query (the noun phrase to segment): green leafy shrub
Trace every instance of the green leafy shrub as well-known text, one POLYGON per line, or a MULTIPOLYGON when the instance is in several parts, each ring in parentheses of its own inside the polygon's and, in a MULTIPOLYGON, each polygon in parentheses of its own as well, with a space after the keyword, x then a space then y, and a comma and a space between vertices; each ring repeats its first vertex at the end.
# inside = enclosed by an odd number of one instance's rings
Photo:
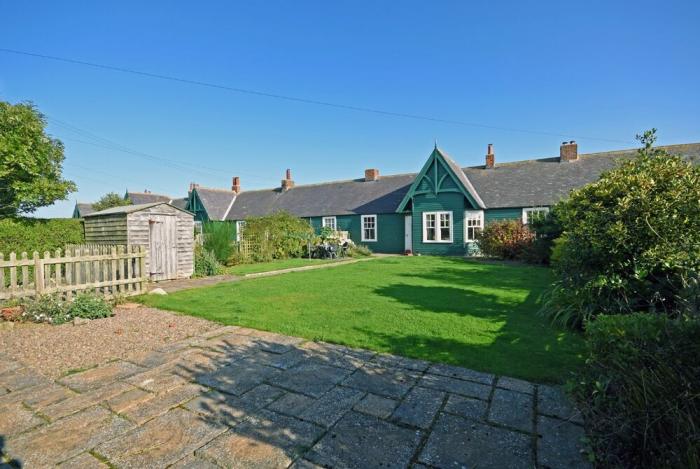
POLYGON ((109 192, 102 197, 96 202, 92 204, 93 211, 99 211, 111 208, 116 207, 131 205, 131 199, 125 198, 114 192, 109 192))
POLYGON ((531 244, 525 247, 522 254, 522 259, 526 262, 536 264, 542 264, 549 265, 555 240, 559 238, 562 234, 562 228, 556 215, 556 211, 552 210, 543 216, 536 217, 532 217, 528 225, 528 229, 534 233, 534 238, 531 244))
POLYGON ((644 144, 637 157, 602 175, 598 181, 577 190, 555 207, 567 240, 556 247, 558 261, 554 264, 558 277, 544 305, 544 312, 553 318, 577 327, 599 314, 623 314, 639 311, 659 312, 673 316, 680 314, 690 300, 685 295, 692 294, 691 281, 700 268, 700 168, 681 158, 653 148, 654 132, 650 131, 639 138, 644 144))
POLYGON ((522 258, 526 250, 530 248, 534 241, 534 234, 519 220, 502 220, 489 223, 477 234, 477 244, 481 253, 487 256, 510 260, 522 258))
POLYGON ((586 367, 575 386, 574 395, 585 416, 599 467, 700 467, 700 330, 700 320, 671 319, 661 315, 635 313, 624 316, 600 316, 587 327, 589 354, 586 367))
POLYGON ((250 217, 245 220, 245 227, 242 239, 247 246, 248 252, 240 252, 238 256, 234 256, 233 260, 238 262, 242 261, 265 262, 277 259, 300 257, 307 253, 308 244, 314 237, 313 229, 307 221, 294 216, 286 212, 280 211, 268 216, 256 217, 250 217))
POLYGON ((19 256, 21 252, 27 252, 31 255, 34 250, 42 254, 45 250, 53 253, 57 249, 63 249, 66 244, 84 244, 84 234, 82 222, 77 219, 45 219, 23 218, 5 218, 0 220, 0 251, 7 257, 10 252, 16 252, 19 256))
POLYGON ((25 300, 23 304, 24 309, 23 314, 23 320, 33 322, 56 324, 63 324, 71 319, 69 312, 69 306, 65 301, 61 300, 57 295, 46 294, 25 300))
POLYGON ((205 249, 201 246, 195 246, 194 269, 194 277, 203 277, 221 274, 223 270, 222 266, 212 252, 205 249))
POLYGON ((368 247, 364 245, 350 244, 348 247, 347 253, 348 257, 358 258, 361 257, 368 257, 372 255, 372 251, 368 247))
POLYGON ((70 318, 98 319, 108 317, 112 315, 112 305, 102 297, 90 292, 85 292, 77 295, 73 302, 69 304, 68 314, 70 318))
POLYGON ((233 224, 229 222, 208 222, 203 224, 204 242, 203 244, 205 251, 210 252, 214 255, 218 262, 223 264, 227 262, 233 251, 233 242, 235 238, 235 228, 233 224))

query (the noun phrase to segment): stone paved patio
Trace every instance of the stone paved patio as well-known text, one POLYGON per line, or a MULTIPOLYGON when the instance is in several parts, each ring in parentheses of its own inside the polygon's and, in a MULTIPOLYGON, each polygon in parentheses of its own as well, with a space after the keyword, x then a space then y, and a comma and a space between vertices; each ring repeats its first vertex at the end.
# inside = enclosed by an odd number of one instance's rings
POLYGON ((167 467, 382 468, 404 467, 555 468, 588 466, 581 453, 582 421, 559 388, 448 366, 375 353, 242 328, 226 326, 183 341, 51 381, 0 354, 0 450, 6 463, 24 467, 115 467, 134 468, 167 467))

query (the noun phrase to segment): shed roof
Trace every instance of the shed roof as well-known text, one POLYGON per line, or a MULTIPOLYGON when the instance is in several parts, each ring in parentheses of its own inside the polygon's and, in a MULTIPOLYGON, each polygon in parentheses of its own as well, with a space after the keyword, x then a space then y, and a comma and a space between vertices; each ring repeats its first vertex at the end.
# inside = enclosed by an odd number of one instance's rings
POLYGON ((169 202, 173 199, 170 196, 161 194, 155 194, 148 192, 127 192, 125 198, 130 200, 132 204, 137 205, 156 202, 169 202))
POLYGON ((127 214, 143 210, 160 205, 167 205, 179 210, 188 214, 193 215, 192 213, 185 210, 177 207, 167 202, 150 202, 152 203, 136 204, 128 205, 124 206, 114 207, 97 212, 92 213, 86 216, 89 217, 93 217, 107 215, 112 215, 127 214))

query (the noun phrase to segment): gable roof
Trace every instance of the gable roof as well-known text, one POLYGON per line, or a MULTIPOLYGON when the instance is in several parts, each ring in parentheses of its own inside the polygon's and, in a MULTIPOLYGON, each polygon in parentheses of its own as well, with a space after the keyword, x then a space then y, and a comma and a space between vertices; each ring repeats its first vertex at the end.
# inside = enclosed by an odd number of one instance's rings
POLYGON ((173 199, 169 196, 160 194, 155 194, 148 192, 128 192, 127 190, 125 198, 130 200, 132 204, 136 205, 157 202, 169 202, 173 199))
MULTIPOLYGON (((382 176, 378 180, 367 182, 363 179, 346 180, 296 186, 284 192, 279 188, 245 191, 238 194, 226 189, 196 188, 197 192, 210 218, 214 220, 241 220, 251 216, 260 216, 283 210, 299 217, 312 217, 328 215, 395 213, 409 193, 418 173, 382 176)), ((581 154, 576 162, 560 162, 558 157, 553 157, 496 164, 493 169, 485 169, 484 165, 462 168, 445 152, 435 148, 445 163, 464 188, 465 194, 469 194, 480 208, 514 208, 552 205, 575 189, 598 179, 601 173, 614 167, 621 161, 634 157, 638 152, 634 149, 599 153, 581 154)), ((672 154, 679 154, 692 161, 700 162, 700 143, 659 146, 672 154)))
POLYGON ((74 213, 73 216, 76 217, 82 217, 89 214, 93 213, 94 211, 93 205, 90 203, 82 203, 76 202, 76 205, 74 209, 74 213))
MULTIPOLYGON (((486 169, 482 166, 463 168, 463 172, 473 184, 476 191, 481 197, 488 208, 550 206, 567 196, 572 190, 597 180, 603 172, 612 169, 623 161, 634 157, 637 153, 635 149, 597 153, 581 154, 576 162, 560 162, 558 157, 513 162, 498 164, 493 169, 486 169)), ((672 154, 680 154, 691 160, 700 160, 700 144, 685 144, 656 147, 665 150, 672 154)))
POLYGON ((170 204, 177 208, 184 209, 182 210, 187 210, 189 198, 188 197, 184 197, 184 198, 171 199, 170 204))
POLYGON ((236 199, 236 193, 230 190, 224 189, 217 189, 201 187, 197 187, 193 189, 203 206, 210 220, 224 220, 233 203, 236 199))
POLYGON ((227 217, 228 220, 240 220, 250 216, 259 216, 283 210, 299 217, 306 217, 330 215, 393 213, 415 178, 415 174, 405 174, 401 175, 383 176, 375 181, 367 181, 359 179, 296 186, 284 192, 280 188, 240 192, 227 217))
POLYGON ((135 204, 123 206, 115 207, 92 213, 86 216, 91 217, 106 215, 128 214, 161 205, 167 205, 177 209, 183 212, 191 214, 192 213, 188 211, 177 207, 169 203, 160 201, 162 202, 153 202, 141 204, 135 204))

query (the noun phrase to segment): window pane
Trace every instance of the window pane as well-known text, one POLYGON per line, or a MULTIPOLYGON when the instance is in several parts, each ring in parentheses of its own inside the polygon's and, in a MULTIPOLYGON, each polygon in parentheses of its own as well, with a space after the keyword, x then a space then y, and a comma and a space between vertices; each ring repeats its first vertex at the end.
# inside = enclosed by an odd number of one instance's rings
POLYGON ((434 227, 428 227, 427 230, 427 234, 426 239, 430 241, 435 241, 436 239, 436 231, 434 227))
POLYGON ((441 240, 445 241, 450 239, 450 228, 448 227, 441 227, 441 232, 440 230, 441 236, 441 240))

